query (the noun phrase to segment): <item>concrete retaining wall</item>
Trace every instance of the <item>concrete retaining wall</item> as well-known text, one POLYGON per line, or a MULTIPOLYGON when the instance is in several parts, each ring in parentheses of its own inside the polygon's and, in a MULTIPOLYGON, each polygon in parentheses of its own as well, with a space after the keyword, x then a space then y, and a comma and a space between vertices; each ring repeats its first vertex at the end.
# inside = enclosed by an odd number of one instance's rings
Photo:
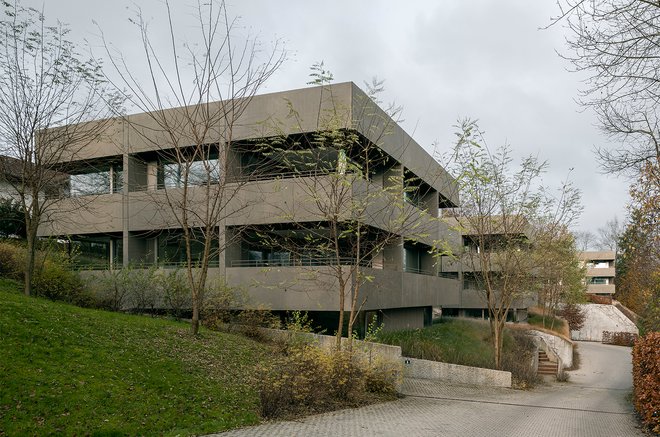
MULTIPOLYGON (((511 387, 511 373, 502 371, 458 365, 446 363, 402 357, 401 347, 357 340, 353 340, 353 349, 357 356, 370 363, 377 361, 381 364, 391 364, 399 368, 403 365, 403 376, 414 378, 431 379, 438 379, 456 383, 502 387, 511 387)), ((313 342, 321 348, 329 351, 335 348, 336 340, 334 336, 262 328, 261 331, 272 339, 284 341, 299 339, 306 341, 313 342)), ((342 343, 346 342, 347 338, 343 338, 342 343)))
POLYGON ((579 306, 585 313, 585 323, 581 330, 577 331, 571 331, 571 338, 574 340, 602 342, 602 331, 619 332, 628 332, 638 334, 638 330, 634 323, 613 305, 593 304, 584 304, 579 306))
POLYGON ((541 331, 531 330, 532 333, 537 341, 538 346, 545 351, 551 362, 558 362, 558 370, 560 371, 565 368, 571 367, 573 363, 573 343, 567 339, 541 331))
POLYGON ((503 371, 465 366, 426 360, 407 358, 402 358, 404 365, 404 376, 414 378, 443 380, 448 382, 499 387, 511 387, 511 373, 503 371))
MULTIPOLYGON (((359 340, 353 340, 353 351, 359 356, 371 363, 375 359, 388 362, 399 363, 401 358, 401 347, 359 340)), ((262 328, 261 331, 274 340, 280 340, 285 341, 295 339, 300 339, 314 343, 319 347, 324 350, 330 351, 335 349, 336 345, 336 337, 332 336, 310 333, 271 329, 262 328)), ((347 339, 342 337, 342 345, 346 343, 347 339)))

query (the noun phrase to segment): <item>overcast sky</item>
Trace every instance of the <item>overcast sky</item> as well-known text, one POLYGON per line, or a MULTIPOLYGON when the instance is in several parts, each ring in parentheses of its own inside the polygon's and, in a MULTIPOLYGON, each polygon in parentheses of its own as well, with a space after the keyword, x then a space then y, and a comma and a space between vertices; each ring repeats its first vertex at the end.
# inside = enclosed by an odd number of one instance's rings
MULTIPOLYGON (((557 12, 555 0, 481 0, 409 1, 346 1, 318 2, 307 0, 279 2, 264 0, 235 0, 229 3, 231 14, 241 16, 241 25, 267 43, 278 37, 285 41, 290 58, 262 90, 268 92, 304 87, 312 64, 322 59, 333 74, 336 82, 352 81, 361 86, 375 76, 386 81, 383 101, 395 101, 404 107, 404 129, 432 154, 436 143, 442 152, 448 150, 454 140, 455 125, 458 118, 468 117, 478 119, 490 148, 508 142, 517 156, 534 155, 550 162, 545 184, 556 187, 573 170, 571 177, 582 190, 585 210, 575 229, 594 231, 615 216, 624 220, 628 181, 599 173, 593 149, 608 144, 607 139, 598 129, 594 115, 581 109, 575 102, 582 77, 568 71, 569 65, 556 54, 564 50, 564 29, 559 26, 541 30, 557 12)), ((108 40, 129 58, 138 53, 137 34, 128 21, 136 3, 157 25, 162 4, 159 0, 128 1, 124 0, 46 0, 42 2, 29 0, 29 4, 44 8, 47 17, 64 21, 72 27, 71 39, 96 41, 99 32, 92 21, 96 20, 108 40)), ((190 18, 180 12, 176 18, 182 22, 190 18)), ((178 5, 186 0, 173 0, 178 5)))

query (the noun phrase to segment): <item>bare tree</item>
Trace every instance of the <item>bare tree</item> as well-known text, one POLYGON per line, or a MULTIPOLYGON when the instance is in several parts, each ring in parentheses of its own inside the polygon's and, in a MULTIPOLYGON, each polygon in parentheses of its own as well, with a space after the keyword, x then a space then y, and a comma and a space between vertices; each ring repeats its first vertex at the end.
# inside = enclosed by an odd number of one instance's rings
POLYGON ((532 251, 540 249, 534 245, 547 244, 560 234, 559 230, 580 213, 579 192, 568 183, 563 183, 558 196, 552 196, 538 184, 547 164, 532 157, 525 158, 517 170, 512 167, 513 162, 507 145, 491 153, 475 121, 465 120, 459 125, 458 140, 451 156, 446 159, 446 167, 457 176, 462 202, 460 213, 454 217, 446 219, 464 235, 464 250, 461 258, 465 270, 473 275, 474 288, 482 291, 488 309, 496 366, 500 368, 504 325, 507 319, 507 314, 514 302, 521 299, 529 298, 542 284, 532 251), (540 238, 541 230, 545 239, 540 238))
POLYGON ((574 234, 575 240, 577 247, 580 251, 588 251, 593 248, 593 247, 596 242, 596 235, 589 231, 576 231, 572 234, 574 234))
POLYGON ((595 109, 603 130, 613 138, 621 140, 623 146, 617 150, 597 149, 604 172, 636 174, 646 162, 660 163, 660 144, 659 115, 657 111, 660 94, 660 81, 657 74, 660 56, 660 4, 654 1, 640 0, 562 0, 558 2, 561 14, 553 19, 553 23, 564 22, 573 35, 566 41, 572 54, 564 56, 571 61, 575 70, 589 74, 585 87, 581 92, 583 105, 595 109))
POLYGON ((604 227, 598 228, 598 245, 600 250, 611 250, 618 254, 618 243, 623 233, 624 229, 623 225, 619 222, 617 216, 612 219, 607 221, 604 227))
POLYGON ((192 299, 192 333, 197 334, 202 301, 207 284, 208 270, 226 247, 224 221, 242 208, 236 205, 243 183, 233 176, 233 170, 240 167, 234 148, 236 126, 255 94, 281 65, 286 55, 277 41, 271 50, 263 50, 258 39, 239 37, 237 21, 230 17, 223 1, 197 1, 194 5, 196 23, 195 32, 176 28, 174 5, 166 0, 165 5, 169 43, 163 51, 150 34, 148 24, 139 10, 133 22, 139 31, 148 78, 144 83, 132 73, 139 68, 113 52, 109 43, 104 45, 119 77, 117 81, 125 90, 125 96, 132 105, 143 112, 146 116, 126 119, 133 131, 157 153, 157 186, 143 193, 164 209, 170 226, 181 229, 184 254, 183 264, 186 270, 192 299))
POLYGON ((4 16, 0 23, 0 151, 11 158, 0 160, 0 178, 13 188, 12 196, 17 200, 24 215, 27 245, 27 253, 24 277, 25 295, 31 294, 33 277, 35 272, 35 258, 38 228, 43 224, 49 211, 62 208, 61 200, 69 182, 65 171, 70 170, 66 164, 76 160, 82 149, 99 138, 108 126, 109 120, 91 124, 83 123, 95 119, 105 119, 118 111, 122 99, 112 92, 112 87, 104 80, 99 63, 81 56, 71 41, 67 40, 68 29, 64 24, 48 25, 43 14, 35 9, 22 7, 19 3, 2 2, 4 16))

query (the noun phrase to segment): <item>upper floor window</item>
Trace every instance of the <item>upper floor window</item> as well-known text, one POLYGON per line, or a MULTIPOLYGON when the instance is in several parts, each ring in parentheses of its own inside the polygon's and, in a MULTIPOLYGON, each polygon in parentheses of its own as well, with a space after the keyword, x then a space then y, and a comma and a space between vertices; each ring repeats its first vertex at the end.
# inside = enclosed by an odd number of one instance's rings
POLYGON ((167 188, 180 188, 187 184, 188 186, 201 185, 208 183, 218 183, 220 180, 220 165, 218 159, 210 159, 210 160, 186 162, 184 163, 165 163, 161 165, 159 175, 159 186, 167 188))
POLYGON ((69 175, 69 195, 73 197, 121 192, 123 185, 123 173, 121 164, 111 164, 103 167, 91 169, 88 172, 69 175))

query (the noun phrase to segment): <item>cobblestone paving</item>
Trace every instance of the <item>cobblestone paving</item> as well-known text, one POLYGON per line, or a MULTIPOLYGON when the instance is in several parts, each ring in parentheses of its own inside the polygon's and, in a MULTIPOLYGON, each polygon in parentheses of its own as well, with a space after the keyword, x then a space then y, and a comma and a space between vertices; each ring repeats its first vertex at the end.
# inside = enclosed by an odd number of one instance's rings
POLYGON ((595 366, 575 375, 574 381, 567 383, 551 383, 529 391, 449 384, 431 380, 409 379, 405 381, 401 391, 407 396, 400 400, 352 410, 346 410, 308 417, 297 421, 277 422, 216 434, 221 437, 244 436, 477 436, 578 436, 619 437, 644 435, 637 429, 632 410, 626 398, 630 391, 630 370, 624 367, 618 375, 605 375, 601 367, 629 360, 630 349, 621 348, 602 349, 603 345, 586 344, 582 347, 587 366, 595 366), (587 359, 592 355, 607 361, 587 359))

